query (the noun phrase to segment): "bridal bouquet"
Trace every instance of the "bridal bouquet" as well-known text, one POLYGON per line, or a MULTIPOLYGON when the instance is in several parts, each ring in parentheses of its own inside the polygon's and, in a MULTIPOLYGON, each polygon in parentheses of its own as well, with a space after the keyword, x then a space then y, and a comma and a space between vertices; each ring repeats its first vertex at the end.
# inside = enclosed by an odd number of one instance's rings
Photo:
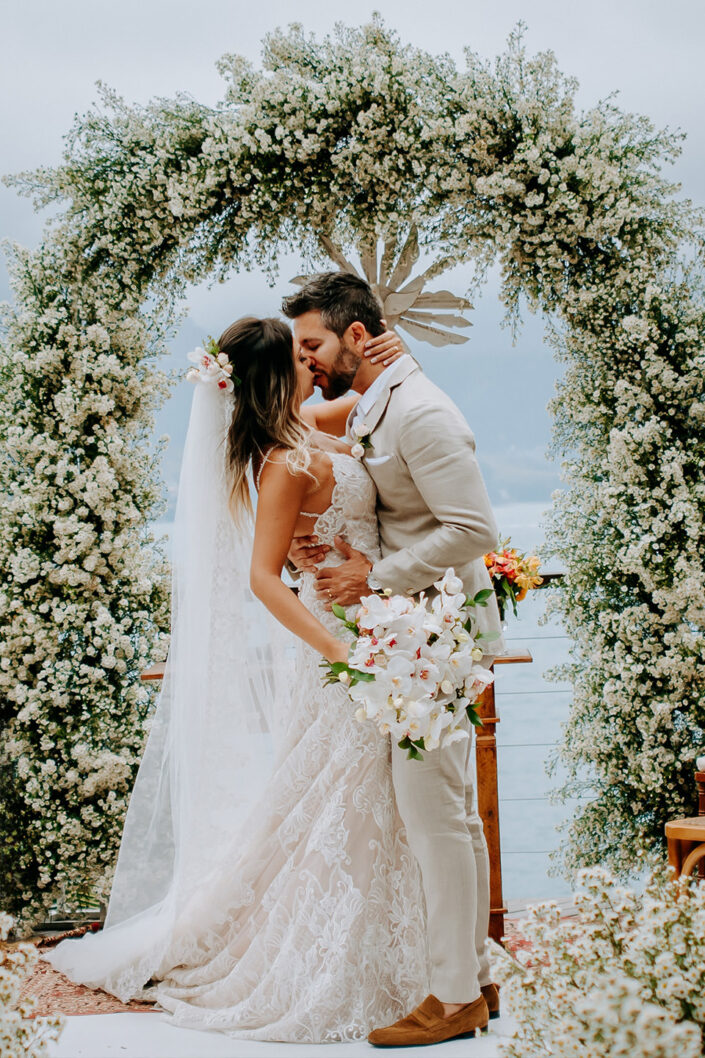
POLYGON ((485 606, 493 591, 486 589, 469 598, 453 569, 448 569, 441 580, 434 585, 439 594, 431 600, 422 595, 418 599, 399 595, 373 595, 363 598, 354 620, 348 620, 344 608, 334 604, 333 612, 356 637, 347 662, 323 663, 327 683, 339 682, 346 686, 353 701, 358 703, 357 718, 374 722, 382 734, 390 734, 411 758, 423 759, 422 752, 469 737, 461 725, 465 715, 476 727, 482 723, 472 705, 495 677, 479 663, 484 653, 481 643, 496 637, 496 633, 478 633, 472 610, 478 606, 485 606))

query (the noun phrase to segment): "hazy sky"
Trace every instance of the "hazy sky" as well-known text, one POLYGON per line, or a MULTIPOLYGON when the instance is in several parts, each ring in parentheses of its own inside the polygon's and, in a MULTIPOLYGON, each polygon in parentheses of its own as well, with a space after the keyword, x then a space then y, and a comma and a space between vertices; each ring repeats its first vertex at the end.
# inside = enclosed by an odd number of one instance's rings
MULTIPOLYGON (((689 197, 705 203, 705 124, 703 120, 705 5, 701 0, 596 0, 591 3, 558 0, 488 4, 486 0, 433 0, 424 6, 393 0, 355 6, 341 0, 262 0, 258 3, 227 0, 1 0, 2 55, 0 70, 0 142, 3 174, 56 162, 74 113, 84 111, 95 98, 95 81, 103 80, 133 102, 186 91, 204 104, 216 103, 224 90, 214 62, 226 50, 258 59, 261 39, 268 30, 299 20, 309 32, 325 33, 338 21, 360 24, 376 9, 407 41, 433 52, 448 51, 461 63, 464 45, 490 58, 503 49, 508 33, 521 18, 526 22, 528 50, 553 49, 564 72, 579 78, 579 104, 586 108, 616 89, 623 108, 648 114, 656 123, 688 132, 683 154, 671 173, 689 197)), ((494 501, 548 497, 557 475, 543 460, 551 426, 545 408, 557 370, 542 340, 541 321, 529 319, 516 349, 500 326, 495 283, 491 282, 472 315, 475 324, 468 345, 437 352, 424 345, 414 347, 428 373, 453 393, 476 432, 480 455, 494 501)), ((181 352, 203 334, 214 333, 243 312, 274 312, 299 264, 293 256, 273 291, 259 275, 236 276, 223 286, 196 288, 188 296, 191 325, 176 346, 181 352)), ((28 202, 4 187, 0 191, 0 233, 29 246, 41 237, 42 218, 34 215, 28 202)), ((181 432, 188 396, 183 392, 160 417, 160 426, 177 437, 181 432)), ((0 298, 9 296, 4 265, 0 271, 0 298)), ((464 273, 451 276, 454 290, 464 292, 464 273)), ((178 443, 170 455, 170 478, 178 455, 178 443)))

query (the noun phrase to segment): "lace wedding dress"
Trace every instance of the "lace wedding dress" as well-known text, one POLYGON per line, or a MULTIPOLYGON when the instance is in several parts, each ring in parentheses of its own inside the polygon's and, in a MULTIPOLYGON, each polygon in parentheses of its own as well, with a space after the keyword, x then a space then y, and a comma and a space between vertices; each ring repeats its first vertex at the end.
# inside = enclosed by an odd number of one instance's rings
MULTIPOLYGON (((124 1000, 135 997, 155 1000, 174 1024, 260 1040, 316 1043, 364 1038, 373 1027, 392 1023, 421 1001, 429 990, 423 895, 418 868, 395 808, 389 746, 372 726, 358 722, 345 689, 321 684, 320 658, 306 645, 298 644, 293 693, 272 776, 250 821, 223 844, 221 861, 197 885, 170 927, 168 942, 152 949, 135 936, 133 958, 122 941, 123 956, 114 967, 91 957, 90 944, 100 944, 102 935, 64 942, 46 957, 71 978, 110 991, 124 1000)), ((374 487, 364 468, 347 454, 331 455, 335 487, 330 506, 316 521, 313 531, 329 545, 339 533, 354 547, 371 556, 379 553, 374 487)), ((300 599, 328 628, 340 630, 340 622, 321 605, 311 574, 301 575, 300 599)), ((343 560, 332 550, 327 564, 343 560)))

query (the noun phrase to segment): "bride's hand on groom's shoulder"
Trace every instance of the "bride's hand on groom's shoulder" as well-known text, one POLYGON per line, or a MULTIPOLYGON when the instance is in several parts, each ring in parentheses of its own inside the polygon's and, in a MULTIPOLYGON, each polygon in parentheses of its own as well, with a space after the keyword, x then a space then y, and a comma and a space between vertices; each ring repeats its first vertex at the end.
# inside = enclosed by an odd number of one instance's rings
POLYGON ((354 549, 341 537, 335 537, 335 547, 344 556, 345 561, 338 566, 321 568, 316 575, 316 589, 319 594, 326 597, 326 605, 329 610, 334 602, 343 606, 355 605, 360 602, 361 597, 370 593, 367 578, 373 564, 363 553, 354 549))
POLYGON ((331 549, 329 545, 320 544, 317 535, 294 537, 287 556, 287 558, 298 572, 315 572, 320 562, 324 560, 331 549))
MULTIPOLYGON (((382 334, 369 340, 366 344, 363 355, 373 363, 383 362, 384 366, 388 366, 404 355, 405 351, 400 338, 394 331, 386 330, 382 334)), ((381 322, 386 326, 386 320, 381 322)))

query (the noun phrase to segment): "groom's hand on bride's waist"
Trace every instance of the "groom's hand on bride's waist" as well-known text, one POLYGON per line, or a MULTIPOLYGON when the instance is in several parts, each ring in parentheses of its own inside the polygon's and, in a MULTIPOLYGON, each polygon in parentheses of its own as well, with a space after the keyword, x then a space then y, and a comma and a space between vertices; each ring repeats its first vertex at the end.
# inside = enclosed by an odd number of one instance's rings
POLYGON ((345 557, 345 561, 338 566, 321 568, 316 575, 316 589, 321 595, 326 597, 328 610, 334 602, 345 607, 359 603, 362 596, 371 593, 367 579, 373 564, 364 554, 354 549, 342 537, 335 537, 335 547, 345 557))

